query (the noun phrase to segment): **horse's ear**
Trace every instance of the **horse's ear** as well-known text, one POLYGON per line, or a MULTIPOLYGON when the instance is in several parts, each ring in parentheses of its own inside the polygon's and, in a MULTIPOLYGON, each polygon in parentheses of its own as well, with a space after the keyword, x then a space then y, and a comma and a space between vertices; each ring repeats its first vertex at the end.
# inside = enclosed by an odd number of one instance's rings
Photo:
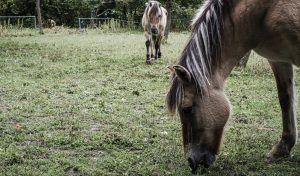
POLYGON ((171 73, 175 73, 175 70, 173 66, 168 66, 167 68, 169 69, 171 73))
POLYGON ((152 7, 152 3, 150 1, 150 7, 152 7))
POLYGON ((173 66, 174 71, 178 78, 183 84, 187 84, 191 83, 191 75, 189 71, 187 69, 180 65, 175 65, 177 66, 173 66))

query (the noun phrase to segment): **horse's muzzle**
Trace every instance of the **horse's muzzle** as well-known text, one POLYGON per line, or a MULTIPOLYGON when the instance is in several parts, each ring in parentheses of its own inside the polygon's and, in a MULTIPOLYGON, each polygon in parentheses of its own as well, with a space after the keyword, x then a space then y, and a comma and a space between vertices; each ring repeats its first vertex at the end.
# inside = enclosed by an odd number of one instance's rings
POLYGON ((158 31, 159 33, 158 29, 154 28, 152 28, 151 31, 152 34, 157 35, 158 35, 158 31))
POLYGON ((212 153, 206 150, 204 151, 198 151, 192 152, 188 158, 188 160, 190 167, 192 170, 192 172, 196 172, 198 168, 199 165, 201 165, 205 167, 205 168, 209 168, 212 165, 216 158, 216 156, 212 153))

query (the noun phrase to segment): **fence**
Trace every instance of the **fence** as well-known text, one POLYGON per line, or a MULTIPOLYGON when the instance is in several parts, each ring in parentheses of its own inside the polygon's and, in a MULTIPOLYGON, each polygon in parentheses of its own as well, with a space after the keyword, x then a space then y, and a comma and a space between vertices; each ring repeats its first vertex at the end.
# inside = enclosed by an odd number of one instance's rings
MULTIPOLYGON (((118 19, 110 18, 78 18, 78 25, 80 30, 93 29, 100 29, 104 31, 117 32, 121 32, 125 30, 131 30, 142 31, 141 19, 140 21, 130 21, 118 19)), ((35 28, 37 27, 36 18, 35 16, 0 16, 0 29, 14 29, 31 28, 35 28)), ((171 27, 171 31, 175 31, 190 30, 190 20, 188 19, 172 19, 171 27)))
MULTIPOLYGON (((117 32, 115 31, 130 30, 136 30, 140 31, 142 30, 142 26, 141 21, 129 21, 111 18, 79 18, 78 21, 78 25, 80 30, 84 30, 89 29, 96 28, 108 31, 117 32)), ((187 18, 184 18, 180 19, 172 19, 171 27, 171 31, 186 31, 191 29, 191 20, 187 18)))
POLYGON ((135 21, 130 21, 117 19, 111 18, 79 18, 78 21, 78 25, 80 30, 93 29, 98 28, 98 29, 110 31, 115 32, 122 30, 141 30, 141 22, 135 21))
POLYGON ((36 17, 34 16, 0 16, 0 28, 5 29, 9 29, 16 28, 20 29, 25 28, 36 28, 36 17))

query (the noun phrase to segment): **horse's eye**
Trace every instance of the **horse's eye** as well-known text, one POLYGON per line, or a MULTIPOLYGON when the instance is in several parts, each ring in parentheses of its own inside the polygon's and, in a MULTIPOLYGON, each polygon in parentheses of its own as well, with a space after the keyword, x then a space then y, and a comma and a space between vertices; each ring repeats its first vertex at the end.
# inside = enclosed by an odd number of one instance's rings
POLYGON ((161 18, 162 15, 157 16, 160 18, 161 18))
POLYGON ((192 106, 190 107, 186 107, 182 108, 183 113, 188 114, 192 113, 193 111, 193 107, 192 106))

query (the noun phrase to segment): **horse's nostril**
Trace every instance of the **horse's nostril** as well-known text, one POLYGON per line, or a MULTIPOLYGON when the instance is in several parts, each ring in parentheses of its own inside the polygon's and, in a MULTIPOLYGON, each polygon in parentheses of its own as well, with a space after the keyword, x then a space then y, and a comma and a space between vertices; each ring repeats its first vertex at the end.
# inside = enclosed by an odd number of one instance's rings
POLYGON ((204 161, 203 166, 206 168, 210 167, 212 165, 216 158, 215 155, 211 154, 207 154, 205 157, 204 161))
POLYGON ((151 32, 155 34, 159 33, 158 32, 158 30, 156 29, 152 29, 151 32))
POLYGON ((189 165, 192 170, 192 173, 196 173, 199 166, 203 166, 204 168, 208 168, 212 165, 216 158, 216 156, 210 152, 206 151, 208 152, 194 152, 192 156, 191 154, 188 158, 189 165))

